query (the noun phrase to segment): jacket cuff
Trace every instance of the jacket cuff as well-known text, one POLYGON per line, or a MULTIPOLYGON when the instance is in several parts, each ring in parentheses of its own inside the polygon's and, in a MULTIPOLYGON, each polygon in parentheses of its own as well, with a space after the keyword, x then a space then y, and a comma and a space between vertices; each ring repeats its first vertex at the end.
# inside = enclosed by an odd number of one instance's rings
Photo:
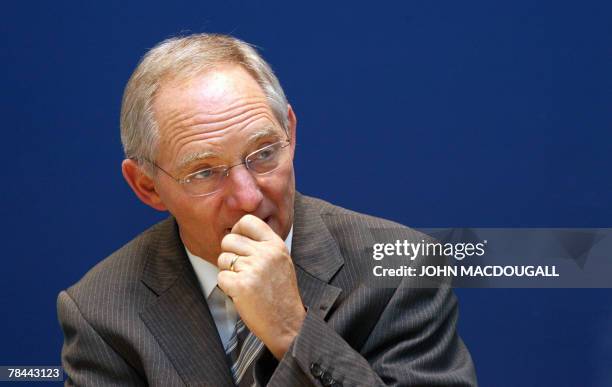
MULTIPOLYGON (((280 362, 270 380, 270 386, 305 385, 341 387, 345 381, 352 386, 352 378, 347 374, 356 367, 361 368, 363 374, 363 369, 370 369, 370 364, 357 352, 318 315, 309 310, 299 333, 280 362)), ((380 384, 380 379, 371 371, 368 376, 359 381, 361 385, 375 386, 380 384)))

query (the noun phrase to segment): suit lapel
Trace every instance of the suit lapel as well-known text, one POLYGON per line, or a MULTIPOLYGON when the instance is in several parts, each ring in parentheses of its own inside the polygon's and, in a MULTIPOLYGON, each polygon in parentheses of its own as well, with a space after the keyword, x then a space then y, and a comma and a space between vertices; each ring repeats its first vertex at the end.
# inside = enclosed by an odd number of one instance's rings
POLYGON ((308 309, 325 318, 336 300, 341 293, 341 289, 333 286, 328 283, 342 266, 344 262, 338 245, 333 237, 320 213, 320 208, 316 203, 296 192, 295 205, 293 238, 291 255, 295 265, 299 288, 303 303, 308 309))
POLYGON ((188 260, 178 233, 178 228, 174 219, 170 218, 159 226, 155 245, 143 271, 142 282, 154 292, 159 298, 140 313, 142 319, 171 361, 179 374, 187 385, 223 386, 234 386, 226 356, 213 319, 201 290, 196 276, 188 260))

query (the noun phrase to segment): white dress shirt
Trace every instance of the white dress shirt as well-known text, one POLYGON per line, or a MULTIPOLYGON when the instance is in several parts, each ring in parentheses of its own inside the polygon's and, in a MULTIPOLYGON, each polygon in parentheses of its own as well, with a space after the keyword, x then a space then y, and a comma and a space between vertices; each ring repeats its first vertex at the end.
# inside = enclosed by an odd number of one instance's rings
MULTIPOLYGON (((193 267, 202 291, 208 304, 210 310, 225 349, 233 333, 238 316, 234 306, 232 300, 221 291, 217 286, 217 276, 219 272, 218 267, 199 257, 193 254, 185 247, 186 252, 193 267)), ((291 248, 293 225, 285 241, 289 253, 291 253, 291 248)))

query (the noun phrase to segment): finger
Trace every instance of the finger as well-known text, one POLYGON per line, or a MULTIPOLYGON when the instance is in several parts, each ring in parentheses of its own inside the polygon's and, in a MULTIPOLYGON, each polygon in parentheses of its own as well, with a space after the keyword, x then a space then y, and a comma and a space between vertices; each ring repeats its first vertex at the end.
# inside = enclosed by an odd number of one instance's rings
POLYGON ((248 256, 253 255, 257 252, 256 242, 249 238, 239 234, 231 233, 224 236, 221 242, 221 250, 224 252, 229 252, 237 254, 243 256, 248 256))
POLYGON ((224 252, 219 255, 217 262, 218 270, 228 270, 236 272, 239 272, 244 269, 248 258, 244 256, 241 256, 232 252, 224 252), (233 271, 232 268, 232 261, 234 262, 233 267, 233 271))
POLYGON ((218 273, 217 278, 219 288, 229 297, 232 298, 236 297, 237 291, 238 273, 233 272, 228 270, 223 270, 218 273))
POLYGON ((240 219, 232 228, 231 232, 245 236, 256 241, 269 241, 279 237, 270 226, 261 219, 251 214, 247 214, 240 219))

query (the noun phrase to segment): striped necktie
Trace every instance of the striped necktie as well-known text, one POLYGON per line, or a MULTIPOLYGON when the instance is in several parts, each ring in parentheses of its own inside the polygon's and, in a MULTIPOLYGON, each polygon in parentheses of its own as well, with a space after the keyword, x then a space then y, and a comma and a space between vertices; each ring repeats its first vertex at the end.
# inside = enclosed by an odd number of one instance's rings
POLYGON ((249 387, 256 386, 253 375, 253 366, 255 361, 263 349, 264 345, 255 335, 251 333, 241 319, 239 318, 236 323, 234 332, 227 345, 226 353, 232 365, 231 372, 236 386, 243 387, 249 387))

